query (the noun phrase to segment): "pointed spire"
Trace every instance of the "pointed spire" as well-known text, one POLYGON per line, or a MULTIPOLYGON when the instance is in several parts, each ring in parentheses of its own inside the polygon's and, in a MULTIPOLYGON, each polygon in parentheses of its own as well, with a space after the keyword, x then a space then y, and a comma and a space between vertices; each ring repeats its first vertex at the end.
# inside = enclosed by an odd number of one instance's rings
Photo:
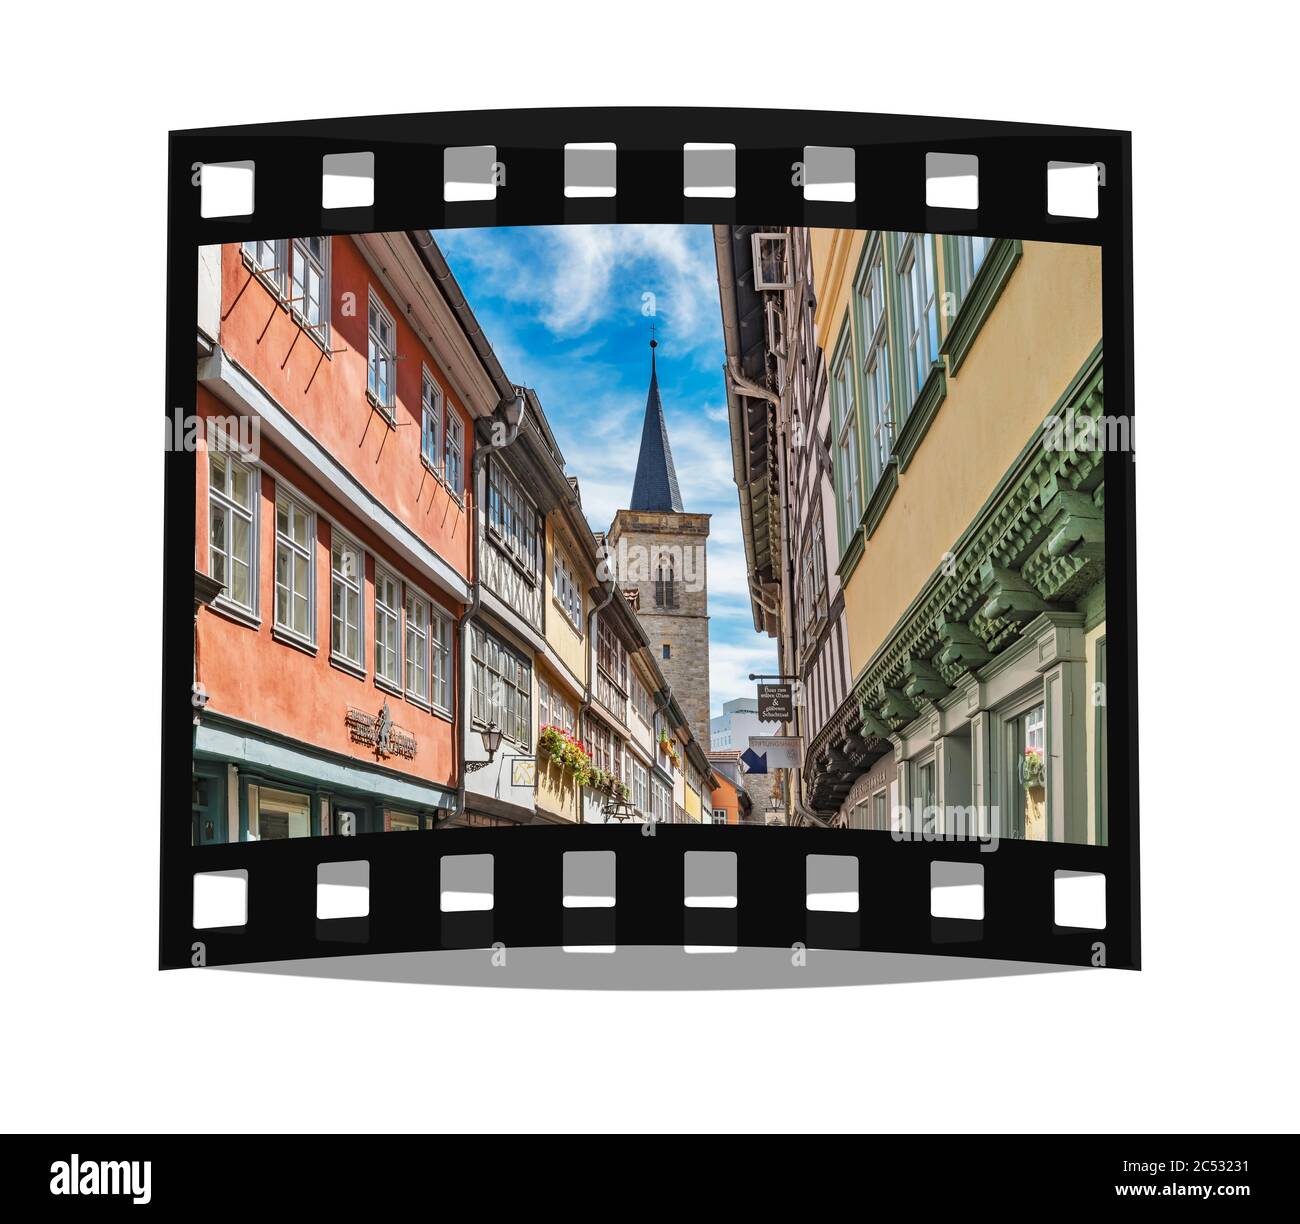
POLYGON ((632 511, 684 511, 672 456, 657 379, 655 353, 658 343, 653 337, 654 327, 652 323, 651 354, 652 360, 651 375, 639 454, 630 506, 632 511))

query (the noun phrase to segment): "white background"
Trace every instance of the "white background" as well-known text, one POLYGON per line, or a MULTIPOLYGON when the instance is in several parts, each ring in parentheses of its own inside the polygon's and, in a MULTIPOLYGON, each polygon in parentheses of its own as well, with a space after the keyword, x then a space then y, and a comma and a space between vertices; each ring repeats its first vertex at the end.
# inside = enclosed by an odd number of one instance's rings
POLYGON ((1282 6, 1239 4, 1161 18, 1139 4, 991 6, 963 2, 870 15, 866 5, 517 5, 382 5, 101 7, 75 15, 27 4, 6 15, 3 380, 4 793, 0 1124, 12 1129, 786 1129, 1163 1130, 1296 1128, 1295 937, 1300 809, 1294 789, 1296 191, 1292 37, 1274 26, 1282 6), (1130 128, 1134 133, 1144 970, 818 990, 641 994, 475 989, 156 970, 157 835, 166 133, 170 128, 374 113, 513 106, 673 103, 924 113, 1130 128))

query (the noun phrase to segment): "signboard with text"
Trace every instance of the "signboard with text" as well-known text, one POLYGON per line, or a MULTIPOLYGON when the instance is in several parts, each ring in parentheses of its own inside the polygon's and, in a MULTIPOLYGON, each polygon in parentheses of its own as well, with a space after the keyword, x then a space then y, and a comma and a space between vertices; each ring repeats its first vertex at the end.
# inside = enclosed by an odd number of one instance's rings
POLYGON ((752 736, 749 741, 749 750, 766 758, 766 765, 768 770, 780 768, 801 768, 803 761, 803 738, 798 736, 752 736))
POLYGON ((758 684, 757 713, 761 722, 787 722, 793 720, 793 686, 789 683, 758 684))

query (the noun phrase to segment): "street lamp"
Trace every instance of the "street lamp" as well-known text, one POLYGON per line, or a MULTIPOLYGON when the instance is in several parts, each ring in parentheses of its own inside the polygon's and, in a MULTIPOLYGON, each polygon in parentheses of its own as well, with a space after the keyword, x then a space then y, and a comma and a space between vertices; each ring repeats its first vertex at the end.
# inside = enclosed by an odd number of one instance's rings
POLYGON ((500 746, 502 735, 501 729, 494 722, 480 731, 484 748, 487 753, 487 760, 465 763, 465 773, 473 772, 483 768, 492 762, 496 753, 500 746))

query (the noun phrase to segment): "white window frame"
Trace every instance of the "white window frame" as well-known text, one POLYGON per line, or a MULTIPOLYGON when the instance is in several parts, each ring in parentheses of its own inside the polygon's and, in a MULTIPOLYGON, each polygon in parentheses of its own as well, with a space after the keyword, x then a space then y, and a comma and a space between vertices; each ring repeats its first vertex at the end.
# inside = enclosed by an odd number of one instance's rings
POLYGON ((330 318, 330 259, 332 243, 331 238, 312 236, 293 239, 289 246, 290 257, 289 282, 292 292, 289 303, 291 311, 305 329, 324 345, 328 344, 330 318), (310 285, 306 276, 299 277, 299 267, 315 273, 318 279, 317 303, 320 317, 315 324, 310 321, 307 305, 310 298, 308 292, 310 285), (321 243, 322 255, 318 258, 312 254, 308 245, 314 237, 321 243))
POLYGON ((436 474, 443 476, 444 448, 444 433, 443 416, 444 396, 441 387, 425 364, 422 369, 421 404, 421 456, 428 467, 436 474))
POLYGON ((214 501, 226 517, 227 526, 226 537, 227 546, 223 552, 225 576, 223 588, 217 599, 219 604, 257 619, 259 613, 258 567, 260 500, 260 469, 235 458, 228 450, 209 453, 209 475, 208 574, 215 577, 213 569, 212 522, 214 501), (249 523, 250 556, 249 561, 249 604, 240 604, 230 593, 230 576, 233 572, 233 520, 237 516, 249 523), (212 480, 212 456, 219 453, 226 464, 226 483, 233 489, 235 465, 248 474, 250 508, 241 507, 232 494, 215 487, 212 480))
POLYGON ((273 622, 276 632, 314 648, 316 643, 315 570, 317 535, 317 519, 315 510, 277 483, 276 500, 274 595, 273 622), (307 564, 307 589, 305 593, 307 630, 305 634, 292 626, 292 616, 295 597, 300 594, 292 580, 294 569, 291 562, 289 567, 290 583, 288 587, 287 609, 289 624, 280 620, 280 556, 282 547, 288 550, 290 554, 305 557, 307 564), (301 514, 307 521, 307 545, 300 545, 292 537, 292 518, 293 514, 301 514), (279 519, 282 506, 291 514, 289 534, 281 533, 279 519))
POLYGON ((401 693, 404 679, 404 605, 403 584, 397 576, 380 565, 376 563, 374 600, 375 632, 375 676, 376 684, 395 693, 401 693), (387 635, 381 628, 381 614, 387 623, 390 617, 394 639, 391 645, 393 675, 389 676, 380 663, 380 650, 384 651, 386 657, 390 650, 387 635), (391 584, 397 598, 391 605, 381 597, 385 584, 391 584))
POLYGON ((581 594, 572 568, 570 567, 566 556, 559 547, 554 547, 553 582, 556 600, 572 627, 581 634, 583 610, 581 594))
POLYGON ((343 531, 331 524, 330 570, 331 574, 330 633, 330 658, 364 674, 366 657, 364 635, 365 551, 343 531), (348 593, 355 595, 356 617, 357 654, 354 658, 335 646, 335 624, 339 623, 335 613, 335 591, 341 585, 344 591, 344 616, 342 622, 346 646, 346 631, 349 627, 346 615, 348 593), (340 549, 352 553, 356 560, 356 579, 352 582, 338 572, 335 563, 335 552, 340 549))
POLYGON ((538 543, 542 538, 536 505, 524 490, 522 484, 509 468, 494 457, 489 464, 487 519, 489 529, 503 551, 535 582, 539 572, 540 563, 538 543))
POLYGON ((450 716, 454 666, 453 657, 453 643, 454 631, 451 617, 436 601, 430 600, 429 644, 430 660, 430 703, 437 712, 450 716))
POLYGON ((459 499, 463 496, 464 486, 464 423, 448 397, 444 396, 444 432, 443 436, 444 452, 443 479, 451 492, 459 499))
POLYGON ((366 395, 390 418, 395 414, 396 394, 396 325, 393 317, 375 292, 374 287, 370 286, 368 292, 368 310, 367 323, 368 343, 366 395), (384 396, 379 393, 378 363, 387 363, 389 374, 384 396), (385 346, 382 335, 377 332, 373 316, 378 316, 380 323, 386 323, 391 342, 385 346))
POLYGON ((403 690, 407 699, 426 707, 430 705, 432 671, 431 666, 431 645, 432 605, 428 597, 416 590, 408 583, 406 587, 404 606, 404 651, 403 690), (418 683, 422 666, 423 684, 418 683))
POLYGON ((257 277, 272 290, 278 298, 284 299, 288 282, 287 245, 285 239, 258 239, 244 241, 241 245, 243 257, 257 277), (268 254, 273 261, 268 266, 264 261, 268 254))

